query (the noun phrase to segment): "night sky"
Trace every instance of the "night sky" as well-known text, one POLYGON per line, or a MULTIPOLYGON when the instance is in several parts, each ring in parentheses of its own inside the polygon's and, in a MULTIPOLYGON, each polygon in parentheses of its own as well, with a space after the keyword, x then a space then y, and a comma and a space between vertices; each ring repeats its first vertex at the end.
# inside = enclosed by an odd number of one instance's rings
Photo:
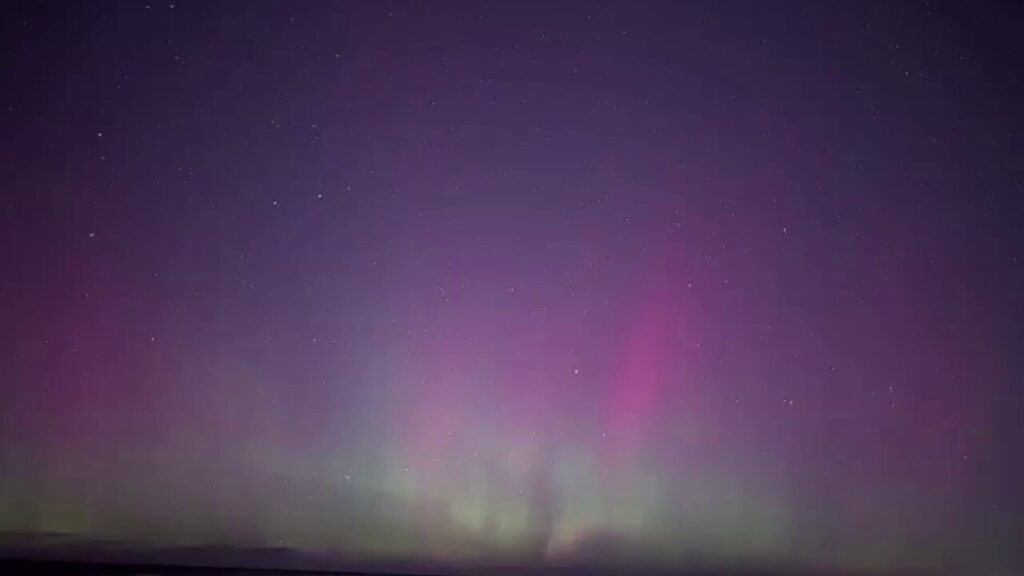
POLYGON ((134 549, 280 549, 335 559, 337 568, 392 563, 415 567, 621 566, 634 570, 699 566, 1010 575, 1022 570, 1024 347, 1024 9, 922 2, 388 3, 144 1, 132 2, 22 2, 3 6, 0 56, 0 542, 28 542, 43 557, 75 542, 134 549))

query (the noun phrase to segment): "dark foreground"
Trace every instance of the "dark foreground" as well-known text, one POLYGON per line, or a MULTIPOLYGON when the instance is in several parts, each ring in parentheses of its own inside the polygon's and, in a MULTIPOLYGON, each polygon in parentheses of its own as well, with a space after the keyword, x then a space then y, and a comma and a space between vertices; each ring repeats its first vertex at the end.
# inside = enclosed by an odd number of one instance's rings
MULTIPOLYGON (((244 575, 267 576, 390 576, 430 576, 431 572, 411 571, 389 572, 371 571, 345 571, 226 567, 222 566, 196 566, 122 563, 59 561, 13 558, 0 558, 0 574, 8 575, 101 576, 157 576, 166 575, 185 576, 244 575)), ((859 576, 848 573, 826 572, 795 572, 750 570, 738 572, 731 570, 725 571, 691 570, 669 571, 661 570, 649 571, 615 570, 611 571, 592 568, 582 569, 548 569, 516 571, 500 569, 493 573, 503 576, 515 574, 534 574, 548 576, 580 576, 584 575, 613 576, 629 575, 634 576, 742 576, 859 576)), ((491 576, 491 571, 482 571, 480 576, 491 576)), ((464 572, 466 576, 474 573, 464 572)))

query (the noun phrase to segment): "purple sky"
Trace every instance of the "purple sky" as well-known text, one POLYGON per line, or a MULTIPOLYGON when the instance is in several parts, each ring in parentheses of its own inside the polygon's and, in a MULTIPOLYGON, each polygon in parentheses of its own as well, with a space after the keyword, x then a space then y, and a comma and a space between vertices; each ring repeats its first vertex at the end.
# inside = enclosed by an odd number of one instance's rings
POLYGON ((1024 77, 1021 9, 903 2, 432 3, 172 2, 15 2, 2 18, 0 185, 0 541, 55 534, 146 548, 190 546, 283 547, 350 560, 450 567, 603 564, 629 567, 748 566, 1011 575, 1022 569, 1020 463, 1024 269, 1024 77))

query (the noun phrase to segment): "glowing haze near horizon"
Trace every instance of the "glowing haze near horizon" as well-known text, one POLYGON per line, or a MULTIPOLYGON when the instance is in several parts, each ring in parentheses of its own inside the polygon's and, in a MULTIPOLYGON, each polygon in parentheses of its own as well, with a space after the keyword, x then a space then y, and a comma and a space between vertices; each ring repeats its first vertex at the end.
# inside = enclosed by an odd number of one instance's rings
POLYGON ((693 565, 1009 573, 1019 565, 1020 436, 1022 97, 1020 11, 904 3, 589 4, 175 3, 21 3, 4 18, 0 387, 0 541, 55 534, 147 547, 286 547, 345 559, 445 566, 599 564, 672 567, 693 565))

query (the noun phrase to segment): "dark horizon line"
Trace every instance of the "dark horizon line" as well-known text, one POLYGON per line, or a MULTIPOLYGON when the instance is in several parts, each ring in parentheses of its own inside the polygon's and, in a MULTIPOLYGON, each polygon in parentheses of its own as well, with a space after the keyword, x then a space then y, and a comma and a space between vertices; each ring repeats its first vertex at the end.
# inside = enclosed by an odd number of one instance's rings
MULTIPOLYGON (((877 573, 853 570, 754 568, 700 568, 696 566, 674 568, 654 567, 638 570, 633 567, 612 563, 601 566, 599 562, 585 562, 567 565, 512 566, 504 565, 441 569, 437 562, 422 562, 423 570, 415 570, 415 562, 395 562, 391 565, 404 565, 408 568, 385 568, 382 562, 379 569, 360 567, 350 570, 338 568, 255 565, 246 565, 226 559, 224 563, 190 562, 182 558, 169 561, 158 561, 152 558, 137 558, 120 560, 108 557, 94 560, 71 556, 63 558, 34 554, 23 549, 19 551, 0 546, 0 573, 74 575, 88 574, 102 576, 177 574, 251 574, 294 576, 457 576, 531 574, 574 576, 584 574, 611 576, 622 574, 697 576, 864 576, 877 573)), ((306 557, 307 562, 314 556, 293 548, 254 548, 208 547, 167 547, 166 552, 207 551, 266 553, 283 553, 306 557)), ((161 552, 157 549, 146 550, 138 549, 122 553, 152 556, 161 552)), ((937 574, 892 572, 886 571, 889 576, 941 576, 937 574)))

